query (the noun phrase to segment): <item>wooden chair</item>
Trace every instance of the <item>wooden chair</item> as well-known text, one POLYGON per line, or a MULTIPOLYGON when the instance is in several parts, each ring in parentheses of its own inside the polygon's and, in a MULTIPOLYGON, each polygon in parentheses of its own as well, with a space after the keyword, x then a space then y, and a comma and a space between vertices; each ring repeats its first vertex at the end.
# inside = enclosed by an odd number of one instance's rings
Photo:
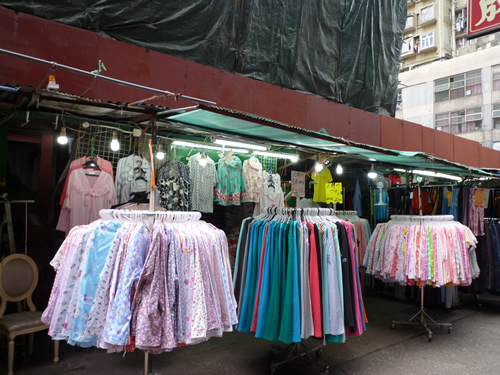
MULTIPOLYGON (((21 254, 14 254, 5 258, 0 264, 0 333, 8 337, 8 375, 13 375, 14 355, 14 338, 19 335, 29 334, 29 346, 28 353, 32 354, 34 333, 49 328, 41 320, 42 312, 37 311, 32 301, 32 294, 38 282, 38 271, 35 262, 28 256, 21 254), (14 313, 4 316, 7 302, 18 302, 26 299, 29 311, 14 313)), ((54 362, 58 364, 59 341, 54 340, 54 362)))

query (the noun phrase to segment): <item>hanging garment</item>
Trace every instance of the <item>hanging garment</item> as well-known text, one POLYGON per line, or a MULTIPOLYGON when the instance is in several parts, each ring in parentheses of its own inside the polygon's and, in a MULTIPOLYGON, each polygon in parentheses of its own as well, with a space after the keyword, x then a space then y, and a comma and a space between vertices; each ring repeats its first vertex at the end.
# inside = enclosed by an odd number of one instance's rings
POLYGON ((470 188, 468 194, 468 201, 469 205, 468 218, 468 226, 472 231, 475 236, 484 236, 484 198, 482 189, 470 188))
POLYGON ((62 229, 66 232, 77 225, 88 224, 99 218, 99 212, 101 209, 108 208, 115 204, 117 199, 112 177, 104 171, 100 171, 98 175, 87 175, 83 169, 76 169, 71 174, 68 184, 68 188, 63 208, 68 211, 69 219, 62 229))
MULTIPOLYGON (((83 168, 83 165, 87 159, 87 157, 82 157, 71 162, 68 173, 66 177, 64 187, 60 199, 59 204, 63 207, 69 182, 69 178, 72 172, 77 169, 83 168)), ((62 231, 67 235, 69 231, 68 225, 69 219, 69 210, 64 208, 61 209, 56 229, 62 231)), ((96 155, 95 161, 101 170, 111 175, 113 179, 113 167, 111 162, 97 156, 96 155)))
MULTIPOLYGON (((181 345, 198 343, 231 330, 233 325, 237 323, 236 302, 234 295, 229 262, 227 240, 224 233, 211 225, 197 220, 185 221, 189 216, 176 216, 171 223, 166 215, 154 214, 157 219, 149 233, 139 211, 122 212, 113 215, 128 215, 128 222, 99 220, 88 225, 75 227, 63 243, 52 262, 57 272, 47 308, 43 311, 42 319, 49 327, 49 334, 55 339, 68 340, 68 344, 86 347, 97 346, 112 352, 137 348, 153 353, 169 351, 181 345)), ((197 213, 183 213, 189 215, 197 213)))
POLYGON ((353 205, 354 209, 357 213, 358 216, 362 216, 362 202, 361 191, 358 178, 357 180, 356 178, 356 183, 355 190, 353 198, 353 205))
POLYGON ((236 156, 232 156, 232 161, 220 159, 217 172, 218 176, 218 180, 215 195, 215 202, 216 202, 223 206, 235 205, 237 206, 248 201, 244 176, 242 170, 242 161, 236 156))
POLYGON ((158 174, 158 184, 159 205, 169 211, 187 211, 191 210, 191 183, 189 166, 177 160, 166 163, 160 170, 158 174))
POLYGON ((258 159, 254 157, 252 157, 243 162, 243 172, 247 194, 248 202, 259 202, 261 192, 262 182, 262 165, 258 159))
POLYGON ((263 213, 266 207, 285 207, 284 199, 284 195, 283 191, 281 187, 281 179, 278 173, 271 174, 271 173, 267 171, 262 171, 262 182, 260 195, 259 202, 256 203, 254 209, 254 216, 257 216, 263 213))
POLYGON ((217 183, 217 173, 214 161, 208 156, 205 157, 206 163, 203 167, 200 163, 202 156, 200 152, 189 158, 188 166, 189 170, 189 175, 191 182, 191 195, 192 203, 191 210, 209 213, 213 213, 214 190, 217 183))
POLYGON ((118 203, 121 204, 128 202, 132 197, 131 193, 142 192, 150 192, 151 176, 151 167, 149 161, 144 157, 136 155, 131 155, 127 157, 122 158, 118 161, 116 173, 116 188, 118 203))
POLYGON ((389 223, 377 225, 369 242, 362 266, 368 268, 366 272, 386 281, 393 281, 406 285, 431 285, 438 287, 449 284, 458 285, 470 285, 473 278, 477 277, 479 273, 475 250, 477 240, 468 227, 452 220, 452 215, 442 216, 414 217, 413 221, 407 217, 392 216, 389 223))
POLYGON ((311 179, 319 183, 314 185, 314 191, 313 202, 321 202, 326 203, 326 184, 332 182, 332 176, 330 171, 328 168, 324 168, 319 174, 315 172, 312 174, 311 179))
POLYGON ((356 253, 357 249, 354 234, 354 226, 346 222, 333 222, 333 217, 321 216, 316 219, 306 217, 308 221, 298 221, 290 216, 283 216, 279 212, 272 220, 265 215, 244 221, 244 226, 248 226, 247 236, 240 236, 237 258, 237 273, 234 286, 238 292, 241 302, 238 309, 239 331, 254 333, 256 337, 287 343, 299 342, 312 336, 320 338, 325 336, 328 341, 345 342, 346 327, 351 335, 360 335, 365 329, 362 300, 357 269, 356 253), (345 313, 344 282, 348 288, 349 327, 345 322, 345 313), (343 231, 343 241, 339 242, 337 231, 343 231))

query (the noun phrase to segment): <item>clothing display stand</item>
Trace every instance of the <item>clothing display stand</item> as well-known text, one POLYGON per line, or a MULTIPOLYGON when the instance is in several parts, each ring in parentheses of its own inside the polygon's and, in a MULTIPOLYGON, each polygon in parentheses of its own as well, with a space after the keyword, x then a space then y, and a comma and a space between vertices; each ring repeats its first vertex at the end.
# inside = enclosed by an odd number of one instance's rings
MULTIPOLYGON (((271 374, 274 374, 275 372, 280 366, 295 360, 300 359, 311 363, 314 361, 311 354, 315 354, 318 359, 322 353, 323 343, 317 346, 310 349, 309 350, 303 342, 298 342, 296 343, 291 343, 285 348, 278 346, 273 346, 269 352, 270 355, 273 356, 275 350, 281 351, 287 355, 286 359, 278 362, 271 362, 271 374)), ((325 375, 329 373, 329 365, 325 365, 325 370, 320 374, 325 374, 325 375)))
MULTIPOLYGON (((448 333, 451 333, 452 327, 452 323, 438 323, 431 318, 424 310, 424 292, 425 286, 420 285, 420 289, 421 303, 420 310, 411 318, 407 321, 393 321, 391 325, 391 329, 394 329, 396 325, 421 325, 427 330, 428 334, 428 338, 429 342, 432 342, 433 332, 428 326, 438 327, 436 328, 447 327, 448 329, 448 333), (431 321, 429 322, 426 321, 426 318, 431 321)), ((424 216, 423 218, 422 211, 421 192, 420 185, 418 185, 418 196, 420 216, 416 218, 423 224, 424 216)), ((438 218, 445 216, 435 217, 438 218)))
POLYGON ((421 299, 420 310, 411 318, 407 321, 392 321, 391 329, 394 329, 396 325, 421 325, 427 330, 429 342, 432 342, 433 332, 429 327, 430 326, 439 328, 446 327, 448 328, 448 333, 451 333, 452 327, 452 323, 438 323, 431 318, 424 310, 424 286, 420 286, 421 299), (427 318, 430 322, 426 321, 427 318))

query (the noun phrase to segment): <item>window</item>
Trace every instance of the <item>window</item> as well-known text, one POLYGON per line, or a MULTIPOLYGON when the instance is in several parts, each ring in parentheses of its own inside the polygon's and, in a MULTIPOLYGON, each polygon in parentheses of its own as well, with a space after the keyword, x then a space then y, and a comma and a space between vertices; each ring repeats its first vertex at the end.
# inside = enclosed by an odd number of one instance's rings
POLYGON ((468 42, 467 38, 464 37, 462 38, 457 39, 457 49, 460 49, 465 48, 469 46, 469 40, 468 42))
POLYGON ((422 24, 426 22, 430 21, 434 19, 434 6, 432 3, 432 5, 422 8, 420 13, 419 16, 419 24, 422 24))
POLYGON ((466 32, 467 28, 467 8, 463 8, 460 10, 456 11, 455 16, 455 29, 456 33, 461 33, 466 32))
MULTIPOLYGON (((482 94, 481 71, 478 70, 442 79, 436 80, 434 89, 435 95, 435 102, 439 102, 454 99, 461 98, 467 96, 482 94)), ((499 67, 498 81, 499 80, 498 86, 500 90, 500 69, 499 67)))
POLYGON ((402 89, 398 89, 397 97, 397 101, 396 108, 397 110, 401 110, 403 108, 402 103, 402 89))
POLYGON ((411 13, 409 16, 408 14, 406 21, 405 30, 411 28, 415 27, 414 26, 413 21, 413 16, 411 13))
POLYGON ((435 128, 442 131, 454 134, 472 132, 482 129, 482 111, 481 107, 443 113, 435 115, 435 128))
POLYGON ((424 34, 420 37, 421 43, 421 49, 423 49, 434 46, 434 32, 430 32, 426 34, 424 34))
POLYGON ((500 90, 500 65, 497 65, 492 67, 493 81, 493 90, 500 90))
POLYGON ((493 126, 495 129, 499 129, 500 127, 500 104, 493 104, 493 110, 492 114, 493 122, 493 126))
POLYGON ((500 151, 500 142, 493 142, 493 149, 498 150, 500 151))

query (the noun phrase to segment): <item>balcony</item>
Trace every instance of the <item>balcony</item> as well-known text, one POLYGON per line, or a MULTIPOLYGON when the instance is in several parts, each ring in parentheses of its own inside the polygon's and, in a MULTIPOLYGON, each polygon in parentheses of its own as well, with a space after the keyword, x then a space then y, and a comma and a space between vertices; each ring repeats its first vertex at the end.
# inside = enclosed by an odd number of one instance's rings
POLYGON ((412 15, 411 15, 407 17, 406 22, 405 28, 404 32, 414 31, 415 29, 415 17, 412 15))

